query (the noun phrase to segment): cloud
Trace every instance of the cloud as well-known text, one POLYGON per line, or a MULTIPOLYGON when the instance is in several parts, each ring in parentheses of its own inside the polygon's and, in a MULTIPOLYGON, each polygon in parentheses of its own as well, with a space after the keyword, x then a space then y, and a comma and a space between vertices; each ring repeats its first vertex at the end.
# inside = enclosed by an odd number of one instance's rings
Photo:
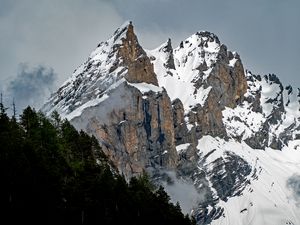
POLYGON ((24 62, 34 65, 40 64, 54 68, 58 75, 57 80, 61 83, 82 63, 86 60, 90 53, 97 45, 101 41, 105 41, 114 31, 119 26, 123 23, 125 19, 121 18, 109 1, 89 0, 38 0, 21 0, 23 1, 0 0, 0 65, 1 69, 0 78, 0 83, 7 78, 12 79, 17 72, 19 63, 24 62))
POLYGON ((51 92, 55 86, 55 81, 57 77, 52 68, 46 68, 45 66, 39 65, 31 69, 27 64, 21 64, 19 67, 19 71, 16 78, 9 83, 7 90, 7 94, 11 99, 11 103, 14 99, 17 109, 17 113, 21 113, 24 108, 29 105, 38 109, 42 106, 45 101, 50 95, 51 92))
POLYGON ((162 183, 163 186, 171 198, 171 200, 175 205, 178 201, 179 203, 183 213, 186 214, 190 214, 194 207, 196 206, 205 199, 205 197, 204 193, 200 193, 198 192, 193 184, 193 182, 177 178, 175 172, 167 171, 166 173, 168 177, 167 181, 162 183))
POLYGON ((288 179, 287 183, 287 187, 292 191, 293 195, 293 196, 296 201, 297 206, 300 207, 300 174, 294 174, 293 176, 288 179))

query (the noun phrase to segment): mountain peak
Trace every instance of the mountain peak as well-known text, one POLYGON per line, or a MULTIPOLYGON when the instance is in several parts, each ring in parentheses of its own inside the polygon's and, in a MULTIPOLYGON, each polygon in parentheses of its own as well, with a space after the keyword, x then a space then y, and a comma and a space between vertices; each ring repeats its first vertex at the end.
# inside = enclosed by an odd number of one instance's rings
POLYGON ((120 60, 123 66, 129 70, 125 76, 126 80, 132 83, 141 83, 146 82, 144 83, 152 84, 158 86, 158 82, 152 65, 146 53, 143 48, 139 44, 137 36, 135 35, 133 26, 130 21, 127 27, 126 25, 121 32, 121 34, 125 33, 127 34, 121 36, 121 46, 118 50, 117 56, 120 60))
MULTIPOLYGON (((129 21, 120 26, 109 40, 100 44, 87 60, 76 70, 72 76, 51 98, 43 109, 48 115, 55 109, 64 117, 68 118, 77 129, 83 129, 98 139, 104 152, 119 170, 128 178, 146 171, 159 183, 166 184, 166 191, 179 190, 180 186, 173 182, 173 175, 176 183, 176 173, 182 181, 192 182, 191 187, 197 191, 187 203, 188 207, 187 212, 193 207, 193 214, 197 220, 198 225, 217 224, 225 224, 235 220, 237 224, 249 224, 249 218, 257 224, 300 224, 299 210, 293 202, 286 183, 295 172, 299 170, 300 150, 300 94, 290 86, 284 88, 279 79, 274 75, 260 76, 244 70, 242 62, 238 54, 227 49, 215 34, 205 31, 200 31, 183 41, 177 48, 173 49, 170 39, 156 49, 145 52, 138 42, 132 23, 129 21), (205 193, 201 199, 197 200, 198 193, 205 193), (271 148, 282 150, 274 152, 271 148), (167 183, 176 184, 171 186, 167 183)), ((175 202, 181 199, 174 196, 175 202)))
POLYGON ((215 42, 219 44, 220 44, 220 42, 218 36, 211 32, 207 31, 199 31, 194 35, 198 35, 197 36, 202 38, 202 40, 206 40, 210 42, 215 42))
POLYGON ((159 52, 160 51, 165 52, 165 53, 168 52, 169 52, 169 53, 173 51, 172 43, 170 38, 168 38, 168 40, 162 44, 157 48, 159 52))
POLYGON ((129 31, 129 29, 132 33, 133 29, 133 26, 131 21, 127 21, 125 22, 116 30, 112 36, 113 37, 115 41, 120 37, 125 36, 129 31))
POLYGON ((89 56, 87 60, 76 69, 72 75, 59 89, 49 100, 44 106, 44 110, 50 112, 57 110, 63 115, 68 115, 76 109, 87 104, 93 99, 100 99, 111 86, 124 78, 127 82, 134 83, 146 83, 158 86, 158 82, 152 65, 146 53, 140 45, 134 32, 134 28, 131 21, 125 21, 106 42, 101 42, 93 52, 89 56))
POLYGON ((111 37, 108 40, 104 42, 100 42, 97 46, 97 47, 91 54, 89 58, 92 58, 96 55, 100 53, 103 53, 103 48, 105 48, 107 52, 115 48, 115 46, 118 47, 121 45, 122 45, 122 39, 126 39, 129 36, 134 36, 134 29, 131 21, 126 21, 117 29, 115 31, 111 37))

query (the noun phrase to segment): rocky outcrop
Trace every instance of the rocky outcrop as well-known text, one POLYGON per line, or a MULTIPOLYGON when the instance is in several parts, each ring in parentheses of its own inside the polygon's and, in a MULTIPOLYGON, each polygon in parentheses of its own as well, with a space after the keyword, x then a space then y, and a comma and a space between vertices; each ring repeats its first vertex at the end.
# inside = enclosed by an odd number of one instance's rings
POLYGON ((174 125, 173 124, 174 128, 175 141, 176 145, 177 145, 189 142, 187 135, 188 132, 185 120, 184 114, 184 110, 182 102, 178 99, 175 99, 172 103, 172 109, 174 125))
POLYGON ((245 97, 245 101, 249 102, 251 104, 251 108, 253 112, 262 113, 261 98, 261 87, 257 89, 253 90, 251 90, 252 87, 250 86, 255 86, 255 81, 261 81, 261 76, 259 75, 252 74, 251 71, 247 71, 246 69, 246 74, 247 74, 246 78, 248 83, 249 83, 248 88, 249 89, 248 91, 252 94, 245 97))
POLYGON ((143 49, 139 44, 136 36, 134 32, 132 24, 130 23, 127 29, 125 38, 122 38, 122 44, 119 50, 117 57, 128 70, 128 71, 125 77, 129 82, 134 83, 138 83, 143 82, 151 84, 158 86, 157 78, 154 72, 153 65, 143 49))
POLYGON ((138 175, 146 171, 151 173, 152 170, 163 168, 168 169, 173 169, 177 166, 178 158, 175 146, 175 136, 172 113, 172 107, 171 102, 167 94, 163 89, 161 92, 148 92, 143 94, 136 88, 125 82, 119 86, 117 90, 111 91, 109 102, 104 102, 100 105, 86 109, 82 114, 80 118, 74 118, 71 122, 79 129, 83 128, 96 137, 100 142, 105 152, 120 171, 128 178, 135 175, 138 175))
POLYGON ((144 82, 149 84, 158 85, 156 74, 154 73, 153 66, 143 48, 139 45, 138 40, 134 32, 133 26, 130 22, 126 22, 119 28, 115 32, 107 41, 99 43, 97 47, 90 55, 86 61, 76 69, 71 77, 59 88, 57 92, 53 94, 43 107, 42 110, 50 114, 54 109, 62 115, 70 119, 72 118, 72 112, 80 107, 84 107, 85 104, 91 100, 101 98, 107 90, 113 86, 117 82, 124 78, 131 83, 139 83, 144 82))
POLYGON ((218 104, 218 99, 214 91, 211 91, 204 105, 205 106, 199 106, 199 105, 193 108, 188 114, 189 122, 192 123, 196 124, 195 129, 195 136, 196 136, 195 140, 205 135, 210 135, 215 136, 226 137, 226 132, 222 119, 223 118, 222 111, 223 108, 218 104))
MULTIPOLYGON (((188 133, 184 128, 179 130, 176 140, 185 140, 177 144, 188 142, 197 142, 197 139, 205 135, 228 137, 222 120, 223 118, 222 111, 226 107, 234 108, 244 100, 244 95, 247 90, 247 82, 242 63, 238 54, 227 50, 226 46, 221 44, 217 36, 209 32, 198 32, 181 43, 177 48, 173 49, 170 40, 169 40, 158 48, 148 53, 156 68, 158 75, 159 85, 164 86, 175 102, 175 108, 180 106, 179 102, 184 103, 181 110, 184 110, 184 120, 189 128, 188 133), (198 99, 198 101, 193 101, 189 99, 198 99), (186 88, 184 95, 183 93, 184 86, 186 88), (177 94, 173 89, 178 89, 177 94)), ((182 118, 177 118, 181 120, 173 124, 177 127, 182 122, 182 118)))
MULTIPOLYGON (((222 111, 225 107, 235 108, 235 107, 244 100, 244 95, 247 90, 247 82, 242 63, 238 54, 227 51, 226 45, 221 45, 218 53, 217 58, 207 79, 203 81, 202 77, 195 81, 196 93, 200 87, 208 88, 212 87, 204 104, 205 105, 196 105, 189 114, 189 122, 197 124, 196 135, 198 138, 204 135, 209 135, 223 137, 227 136, 225 128, 222 119, 223 118, 222 111), (233 65, 230 65, 230 60, 234 60, 233 65)), ((198 67, 200 74, 204 72, 198 67)), ((205 66, 203 70, 208 70, 205 66)))
POLYGON ((217 98, 214 100, 219 100, 219 104, 223 107, 225 106, 233 108, 238 104, 236 103, 242 102, 244 98, 244 94, 246 93, 247 89, 247 82, 243 66, 241 61, 239 55, 235 53, 234 55, 230 52, 228 52, 225 45, 221 45, 219 54, 216 62, 212 70, 211 74, 208 78, 207 85, 212 86, 217 98), (229 64, 231 60, 235 60, 234 65, 230 66, 229 64))
POLYGON ((163 47, 162 51, 166 53, 167 53, 167 58, 165 63, 164 66, 169 69, 175 69, 175 65, 174 60, 173 50, 171 42, 171 39, 168 39, 167 44, 163 47))

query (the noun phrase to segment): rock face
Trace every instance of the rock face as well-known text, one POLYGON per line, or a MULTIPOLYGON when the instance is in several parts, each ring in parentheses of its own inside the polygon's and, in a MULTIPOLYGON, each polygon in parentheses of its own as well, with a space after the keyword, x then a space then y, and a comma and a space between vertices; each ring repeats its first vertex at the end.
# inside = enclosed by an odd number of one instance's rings
POLYGON ((132 83, 138 83, 143 82, 151 84, 158 86, 158 82, 155 74, 153 69, 153 65, 150 62, 150 60, 143 49, 139 44, 136 36, 134 33, 132 24, 130 23, 127 28, 126 34, 125 38, 122 38, 122 44, 118 51, 117 58, 121 60, 125 68, 128 68, 128 72, 125 76, 128 81, 132 83))
MULTIPOLYGON (((200 131, 203 135, 209 134, 209 135, 226 137, 227 136, 225 128, 223 124, 222 117, 223 119, 222 111, 224 107, 228 107, 232 108, 236 107, 238 103, 243 101, 245 92, 247 91, 247 83, 242 63, 239 56, 235 52, 234 57, 231 52, 227 52, 227 49, 225 45, 220 45, 220 51, 214 66, 206 82, 202 83, 205 88, 212 87, 205 103, 203 107, 197 107, 192 111, 196 111, 196 121, 199 125, 200 131), (230 64, 230 60, 236 61, 232 67, 230 64)), ((200 84, 196 82, 197 86, 200 84)))
POLYGON ((149 52, 150 57, 155 65, 156 72, 158 75, 159 85, 165 87, 173 100, 178 99, 186 103, 185 112, 187 115, 187 119, 194 127, 192 136, 200 137, 209 134, 209 135, 226 137, 227 135, 222 119, 222 110, 226 107, 234 108, 239 103, 243 101, 247 88, 247 82, 242 63, 238 54, 227 51, 227 47, 223 44, 221 44, 217 36, 209 32, 198 32, 181 43, 179 47, 173 50, 170 40, 157 49, 149 52), (178 90, 183 88, 179 86, 186 86, 186 81, 190 84, 184 97, 180 91, 174 93, 174 83, 178 86, 178 90), (193 98, 197 101, 189 101, 188 98, 193 98))
MULTIPOLYGON (((173 48, 170 40, 153 50, 145 50, 141 47, 135 34, 132 24, 128 22, 119 28, 108 41, 100 43, 88 58, 44 105, 43 109, 48 115, 56 109, 63 117, 69 119, 77 129, 82 129, 96 137, 106 154, 126 178, 139 175, 145 171, 149 173, 154 181, 164 185, 175 202, 182 199, 175 194, 184 190, 195 194, 186 206, 187 194, 181 202, 187 213, 193 212, 199 224, 209 224, 219 221, 225 224, 229 221, 238 221, 237 224, 244 224, 244 218, 251 217, 254 222, 260 221, 252 218, 251 206, 257 212, 264 211, 266 202, 262 203, 254 197, 260 195, 264 199, 271 195, 275 202, 274 215, 281 215, 280 220, 287 215, 284 209, 289 208, 291 221, 297 221, 298 210, 289 206, 288 197, 281 189, 287 185, 281 182, 300 168, 297 163, 291 162, 286 168, 279 164, 277 158, 266 156, 264 152, 255 149, 300 149, 300 92, 290 86, 284 87, 275 75, 260 76, 244 70, 240 56, 235 52, 228 51, 225 45, 220 42, 217 36, 209 32, 198 32, 180 43, 177 48, 173 48), (272 194, 263 188, 266 182, 274 188, 272 194), (232 212, 227 208, 233 208, 241 213, 237 218, 237 212, 232 212), (278 174, 277 186, 271 183, 278 174), (245 208, 238 208, 246 202, 249 206, 245 208), (285 173, 281 174, 277 169, 282 167, 285 173), (270 160, 275 167, 267 165, 270 160), (258 203, 253 205, 253 198, 258 203), (247 212, 248 217, 242 216, 247 212), (237 205, 230 205, 236 201, 237 205)), ((287 161, 298 157, 285 156, 287 161)))
POLYGON ((132 176, 141 174, 149 169, 153 170, 160 168, 174 169, 177 164, 178 158, 175 147, 174 136, 174 132, 171 103, 167 93, 163 90, 156 92, 151 91, 143 94, 136 87, 132 86, 125 81, 116 89, 110 92, 109 97, 110 101, 102 103, 101 107, 96 106, 85 110, 83 116, 74 118, 71 122, 79 129, 84 129, 99 139, 105 152, 123 174, 128 178, 132 176), (110 104, 113 100, 113 105, 110 104))
POLYGON ((187 127, 184 118, 184 110, 182 102, 178 99, 175 99, 172 103, 172 109, 174 125, 173 124, 174 128, 175 141, 176 145, 186 143, 189 141, 186 136, 188 135, 186 135, 188 132, 187 127))
POLYGON ((246 93, 247 89, 247 81, 245 75, 243 66, 240 59, 239 55, 235 53, 234 55, 230 52, 228 52, 225 46, 221 44, 220 48, 220 52, 215 66, 212 71, 210 76, 208 78, 207 85, 214 87, 213 91, 214 90, 218 98, 220 105, 225 106, 232 108, 236 107, 237 103, 242 102, 244 98, 244 94, 246 93), (234 63, 234 65, 229 65, 231 60, 233 60, 232 64, 234 63))
POLYGON ((145 52, 139 44, 131 22, 120 27, 108 41, 100 44, 84 64, 79 67, 71 78, 57 92, 44 107, 45 111, 57 110, 68 118, 79 129, 83 129, 94 135, 100 142, 105 152, 123 174, 128 177, 141 174, 145 171, 149 172, 158 168, 174 169, 177 165, 178 157, 175 147, 175 135, 171 101, 166 91, 158 87, 157 78, 150 60, 145 52))

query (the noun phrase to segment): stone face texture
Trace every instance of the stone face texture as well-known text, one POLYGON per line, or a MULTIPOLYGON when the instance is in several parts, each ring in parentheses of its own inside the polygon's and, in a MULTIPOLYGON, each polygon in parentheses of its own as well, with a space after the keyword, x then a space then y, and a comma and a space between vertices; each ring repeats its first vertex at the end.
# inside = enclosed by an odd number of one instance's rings
POLYGON ((171 39, 168 39, 167 44, 164 48, 163 51, 167 53, 168 53, 168 58, 165 64, 165 67, 169 69, 175 69, 175 65, 174 61, 173 50, 171 42, 171 39))
MULTIPOLYGON (((222 119, 222 110, 226 107, 234 108, 239 103, 244 100, 244 95, 247 90, 247 82, 242 63, 238 55, 235 56, 236 62, 233 67, 228 66, 229 62, 233 57, 233 54, 227 50, 226 46, 221 45, 221 49, 216 62, 209 77, 204 81, 200 78, 196 81, 194 86, 198 89, 201 85, 205 88, 211 87, 211 90, 204 105, 194 107, 189 114, 189 121, 196 124, 195 134, 197 138, 206 135, 225 137, 227 136, 225 128, 222 119)), ((199 67, 200 74, 202 67, 199 67)), ((207 69, 204 65, 203 69, 207 69)))
POLYGON ((182 103, 179 99, 175 99, 172 103, 172 107, 173 119, 174 125, 173 123, 174 129, 175 141, 176 145, 177 145, 189 142, 189 140, 187 137, 188 130, 187 129, 186 123, 184 119, 184 108, 182 103))
POLYGON ((158 86, 158 83, 156 75, 154 72, 153 65, 147 55, 143 49, 139 44, 136 36, 134 33, 133 26, 130 24, 128 27, 126 34, 126 38, 122 38, 122 44, 119 50, 118 55, 123 62, 124 66, 128 68, 128 72, 125 77, 129 82, 134 83, 138 83, 143 82, 151 84, 158 86))
MULTIPOLYGON (((125 91, 120 95, 112 96, 112 102, 116 98, 127 98, 123 105, 119 107, 117 106, 112 110, 107 112, 105 119, 95 117, 89 120, 87 124, 81 125, 87 128, 88 132, 96 136, 99 140, 105 152, 120 171, 127 177, 138 175, 149 168, 154 169, 159 168, 172 169, 176 168, 178 161, 178 156, 175 147, 175 136, 171 102, 166 92, 164 91, 158 93, 150 92, 143 96, 136 88, 129 85, 125 85, 125 91)), ((103 114, 101 105, 91 109, 90 112, 86 112, 86 116, 92 115, 103 114)), ((74 119, 73 124, 79 124, 79 120, 74 119)))
POLYGON ((237 55, 238 58, 233 68, 228 65, 229 59, 229 55, 221 52, 220 50, 220 56, 215 65, 210 76, 209 77, 207 82, 208 86, 212 86, 215 91, 217 99, 215 100, 219 100, 222 107, 226 106, 233 108, 237 105, 238 101, 243 101, 243 96, 247 90, 247 82, 242 63, 237 55))
POLYGON ((218 103, 218 98, 216 97, 216 93, 212 90, 209 94, 209 95, 206 102, 203 107, 199 106, 193 109, 189 114, 189 118, 190 122, 195 123, 196 121, 196 135, 197 139, 204 135, 208 135, 225 137, 226 135, 226 131, 222 121, 222 109, 223 109, 218 103))

